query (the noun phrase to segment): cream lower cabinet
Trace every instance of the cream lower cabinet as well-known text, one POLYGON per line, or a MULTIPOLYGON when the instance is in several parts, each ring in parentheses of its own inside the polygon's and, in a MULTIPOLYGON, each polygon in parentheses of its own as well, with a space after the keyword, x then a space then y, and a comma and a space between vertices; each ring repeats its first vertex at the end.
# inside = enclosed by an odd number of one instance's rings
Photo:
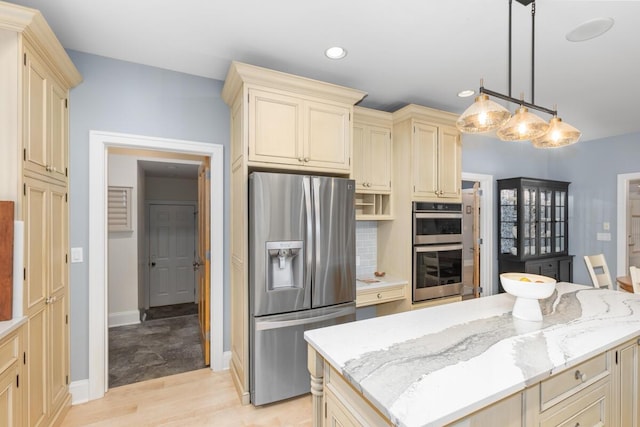
MULTIPOLYGON (((638 387, 639 382, 638 341, 634 339, 626 344, 600 354, 584 362, 552 376, 521 391, 489 405, 450 424, 454 427, 523 426, 552 427, 601 426, 638 427, 638 387)), ((350 385, 328 362, 318 363, 319 355, 310 347, 309 370, 313 381, 323 375, 324 395, 323 399, 324 411, 317 420, 328 426, 389 426, 393 424, 367 401, 361 393, 350 385)), ((321 398, 322 394, 315 393, 312 400, 321 398)))
POLYGON ((27 326, 27 372, 26 379, 29 390, 27 401, 27 426, 48 425, 71 400, 68 390, 69 372, 68 278, 68 207, 66 187, 27 176, 24 180, 23 212, 25 225, 25 284, 24 295, 25 313, 28 317, 27 326))
POLYGON ((613 414, 616 418, 613 425, 626 426, 640 426, 640 338, 629 341, 615 349, 614 394, 618 397, 614 401, 613 414))
POLYGON ((0 426, 4 426, 11 427, 24 425, 23 416, 24 378, 23 369, 23 326, 0 339, 0 426))
POLYGON ((323 170, 340 171, 348 173, 351 169, 351 117, 352 107, 332 102, 289 95, 281 92, 253 89, 249 89, 249 162, 257 164, 278 165, 315 170, 323 170))

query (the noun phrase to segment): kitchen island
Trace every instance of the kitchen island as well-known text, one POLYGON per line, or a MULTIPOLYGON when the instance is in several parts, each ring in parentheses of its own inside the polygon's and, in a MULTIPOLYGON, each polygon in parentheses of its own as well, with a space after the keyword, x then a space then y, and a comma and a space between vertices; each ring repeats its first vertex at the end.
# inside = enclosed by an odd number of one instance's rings
POLYGON ((554 295, 540 303, 544 315, 543 322, 528 322, 511 317, 514 296, 503 294, 304 332, 309 346, 309 365, 315 424, 320 425, 337 423, 352 425, 438 426, 452 423, 460 425, 564 425, 605 425, 638 425, 640 416, 638 407, 640 362, 637 341, 640 334, 640 295, 567 283, 558 283, 554 295))

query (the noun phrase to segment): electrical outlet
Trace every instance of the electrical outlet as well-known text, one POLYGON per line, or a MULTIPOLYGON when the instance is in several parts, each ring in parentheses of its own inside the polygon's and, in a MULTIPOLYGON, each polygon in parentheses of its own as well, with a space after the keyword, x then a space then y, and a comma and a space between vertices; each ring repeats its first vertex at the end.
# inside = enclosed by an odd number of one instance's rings
POLYGON ((597 233, 597 240, 600 241, 611 241, 611 234, 609 233, 597 233))
POLYGON ((71 262, 74 263, 79 263, 83 262, 83 248, 81 247, 74 247, 76 248, 71 248, 71 262))

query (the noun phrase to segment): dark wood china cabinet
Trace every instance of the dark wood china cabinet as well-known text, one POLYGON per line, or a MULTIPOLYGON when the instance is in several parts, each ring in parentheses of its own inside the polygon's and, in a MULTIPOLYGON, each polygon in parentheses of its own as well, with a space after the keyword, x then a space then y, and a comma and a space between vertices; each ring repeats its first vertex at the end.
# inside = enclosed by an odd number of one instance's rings
POLYGON ((498 229, 499 273, 508 272, 525 272, 552 277, 559 281, 571 282, 573 278, 573 256, 568 253, 568 182, 518 177, 498 180, 498 229))

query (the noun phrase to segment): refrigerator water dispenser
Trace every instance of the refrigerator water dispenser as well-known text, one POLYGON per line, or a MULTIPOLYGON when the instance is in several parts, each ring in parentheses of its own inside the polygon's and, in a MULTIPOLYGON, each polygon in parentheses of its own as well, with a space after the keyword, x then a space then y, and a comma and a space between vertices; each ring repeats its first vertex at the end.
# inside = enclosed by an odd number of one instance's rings
POLYGON ((303 266, 304 258, 303 241, 283 241, 281 242, 266 242, 267 256, 267 291, 290 288, 303 288, 303 276, 304 270, 303 266))

